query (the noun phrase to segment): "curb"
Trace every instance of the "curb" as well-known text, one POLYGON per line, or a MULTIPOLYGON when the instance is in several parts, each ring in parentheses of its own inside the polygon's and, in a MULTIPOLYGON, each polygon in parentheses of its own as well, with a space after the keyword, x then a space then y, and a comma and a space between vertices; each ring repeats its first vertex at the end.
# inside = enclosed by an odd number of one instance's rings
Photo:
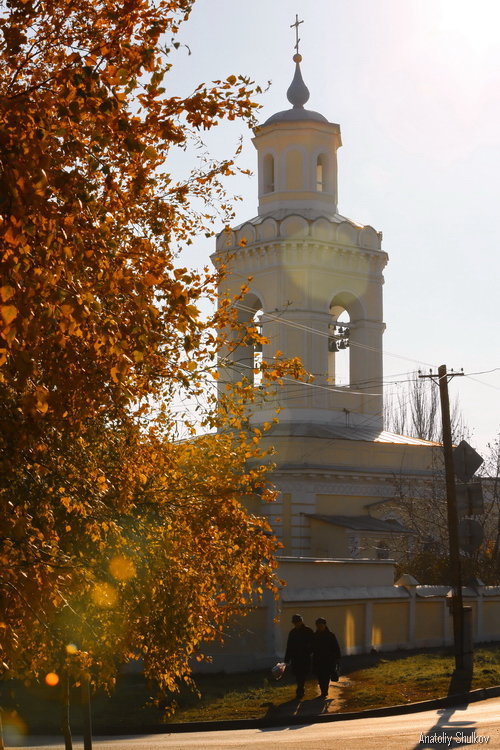
POLYGON ((476 689, 467 693, 457 694, 435 699, 414 703, 378 708, 346 713, 339 713, 297 716, 269 718, 177 723, 150 726, 137 731, 124 733, 123 728, 119 729, 107 728, 105 732, 99 730, 99 736, 119 735, 123 736, 143 734, 168 734, 246 729, 263 729, 273 727, 304 725, 386 716, 422 712, 439 708, 456 706, 476 702, 490 698, 500 696, 500 686, 476 689))

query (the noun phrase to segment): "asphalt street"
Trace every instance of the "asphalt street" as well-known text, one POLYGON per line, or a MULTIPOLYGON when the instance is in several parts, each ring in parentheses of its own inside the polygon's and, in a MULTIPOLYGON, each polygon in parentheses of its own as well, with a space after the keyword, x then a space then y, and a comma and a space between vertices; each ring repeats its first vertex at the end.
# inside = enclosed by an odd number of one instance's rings
MULTIPOLYGON (((95 738, 93 745, 94 750, 269 750, 360 750, 422 750, 429 748, 485 747, 500 750, 500 698, 493 698, 464 706, 443 708, 416 713, 336 721, 331 722, 264 729, 246 729, 197 733, 161 734, 133 737, 95 738)), ((7 745, 8 749, 15 747, 36 748, 40 750, 63 750, 64 745, 60 739, 32 738, 19 741, 17 745, 7 745)), ((73 750, 83 750, 83 744, 76 737, 73 750)))

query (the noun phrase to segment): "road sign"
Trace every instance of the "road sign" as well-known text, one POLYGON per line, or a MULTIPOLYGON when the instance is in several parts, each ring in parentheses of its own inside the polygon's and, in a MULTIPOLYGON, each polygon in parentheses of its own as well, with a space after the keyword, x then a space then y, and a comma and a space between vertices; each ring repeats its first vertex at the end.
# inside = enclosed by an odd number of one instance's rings
POLYGON ((466 482, 470 480, 483 462, 483 458, 463 439, 453 450, 453 455, 454 471, 456 475, 461 481, 466 482))
POLYGON ((483 495, 482 486, 480 482, 465 484, 455 484, 456 495, 457 511, 459 518, 467 516, 481 515, 484 511, 483 495))
POLYGON ((462 519, 459 524, 459 546, 462 551, 469 554, 477 550, 482 543, 484 535, 482 525, 477 521, 470 519, 462 519))

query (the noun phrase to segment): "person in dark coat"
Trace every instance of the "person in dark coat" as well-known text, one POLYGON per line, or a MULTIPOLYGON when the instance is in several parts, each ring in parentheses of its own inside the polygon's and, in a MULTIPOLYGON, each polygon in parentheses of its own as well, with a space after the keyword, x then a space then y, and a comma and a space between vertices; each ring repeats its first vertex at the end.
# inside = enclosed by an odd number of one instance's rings
POLYGON ((305 680, 310 671, 311 665, 311 658, 313 638, 314 634, 311 628, 307 627, 304 623, 301 615, 294 614, 292 618, 293 627, 288 636, 286 651, 284 661, 290 665, 296 681, 296 696, 299 700, 304 696, 305 690, 305 680))
POLYGON ((317 678, 322 698, 328 697, 329 684, 333 674, 336 679, 336 668, 340 659, 341 653, 337 638, 334 633, 329 630, 326 620, 320 617, 316 621, 316 630, 313 635, 312 657, 313 661, 313 672, 317 678))

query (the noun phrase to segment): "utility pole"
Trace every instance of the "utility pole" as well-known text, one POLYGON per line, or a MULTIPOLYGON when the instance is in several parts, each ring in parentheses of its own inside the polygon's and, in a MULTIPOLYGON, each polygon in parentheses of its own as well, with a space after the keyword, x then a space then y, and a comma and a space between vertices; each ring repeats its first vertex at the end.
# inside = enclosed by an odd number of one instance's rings
POLYGON ((452 607, 455 659, 456 669, 464 669, 464 621, 459 543, 458 518, 456 495, 450 410, 448 387, 449 380, 455 376, 463 375, 463 372, 447 372, 446 365, 441 365, 438 369, 438 374, 418 375, 422 378, 430 378, 439 385, 442 421, 443 443, 447 504, 447 514, 449 541, 449 551, 452 585, 452 607))

